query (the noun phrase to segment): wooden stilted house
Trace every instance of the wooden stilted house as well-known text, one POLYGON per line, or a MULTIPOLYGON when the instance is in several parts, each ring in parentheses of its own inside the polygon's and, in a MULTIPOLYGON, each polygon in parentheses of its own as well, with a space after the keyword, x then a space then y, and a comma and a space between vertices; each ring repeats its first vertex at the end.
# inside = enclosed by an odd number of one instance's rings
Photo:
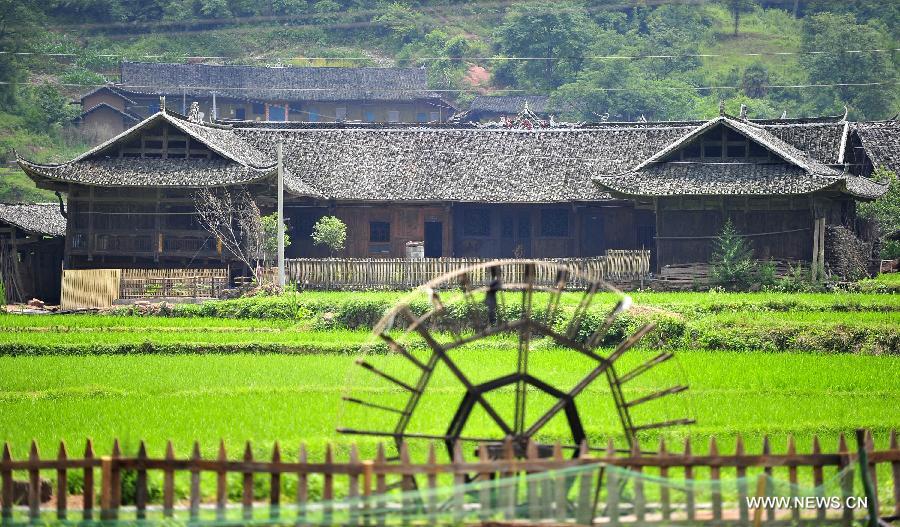
POLYGON ((611 249, 651 249, 654 269, 670 264, 708 261, 713 238, 729 217, 742 235, 751 237, 757 257, 811 261, 818 257, 825 225, 854 225, 857 202, 876 199, 886 188, 868 178, 874 166, 900 169, 896 153, 900 134, 898 122, 852 123, 843 118, 756 120, 727 115, 701 122, 558 124, 524 115, 500 124, 445 123, 432 125, 266 122, 201 123, 161 110, 131 129, 66 163, 51 166, 20 159, 19 164, 41 187, 64 192, 69 198, 64 260, 67 268, 118 267, 220 267, 229 264, 229 254, 198 224, 191 195, 200 187, 248 187, 264 211, 273 210, 277 144, 283 144, 287 218, 291 240, 288 257, 328 256, 326 250, 312 245, 309 235, 317 218, 336 214, 348 224, 348 245, 341 257, 404 257, 407 241, 425 242, 425 257, 542 258, 594 256, 611 249))
POLYGON ((48 303, 58 304, 66 225, 61 203, 41 203, 37 204, 0 204, 0 270, 7 303, 27 302, 34 297, 48 303))

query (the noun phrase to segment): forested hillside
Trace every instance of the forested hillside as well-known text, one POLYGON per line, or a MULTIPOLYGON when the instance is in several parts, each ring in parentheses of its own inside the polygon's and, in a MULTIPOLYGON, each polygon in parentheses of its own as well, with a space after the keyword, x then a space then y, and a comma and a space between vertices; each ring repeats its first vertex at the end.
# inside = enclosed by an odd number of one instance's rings
MULTIPOLYGON (((886 119, 900 111, 898 80, 900 3, 874 0, 773 1, 629 0, 523 2, 510 0, 393 2, 365 0, 0 0, 0 161, 7 162, 14 147, 35 158, 65 157, 84 146, 65 127, 78 108, 64 103, 96 85, 115 80, 120 60, 226 63, 263 65, 372 66, 401 65, 427 67, 431 84, 463 108, 477 94, 550 94, 560 116, 567 119, 652 120, 691 119, 714 116, 721 100, 732 113, 745 103, 751 117, 808 116, 849 112, 851 119, 886 119)), ((33 193, 0 185, 0 199, 32 199, 33 193)))

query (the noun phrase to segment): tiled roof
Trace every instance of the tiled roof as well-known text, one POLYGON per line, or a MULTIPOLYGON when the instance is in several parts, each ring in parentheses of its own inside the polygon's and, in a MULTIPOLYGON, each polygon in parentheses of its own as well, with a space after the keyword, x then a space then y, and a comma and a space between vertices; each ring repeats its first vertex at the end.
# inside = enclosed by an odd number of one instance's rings
POLYGON ((900 120, 878 122, 860 123, 855 123, 855 130, 858 135, 867 154, 876 167, 884 167, 900 175, 900 120))
POLYGON ((0 204, 0 221, 5 222, 21 229, 32 233, 53 236, 64 236, 66 228, 66 219, 61 215, 58 203, 18 204, 0 204))
POLYGON ((284 142, 285 164, 291 172, 330 198, 352 200, 431 200, 499 202, 565 202, 604 199, 609 197, 591 182, 592 177, 635 164, 684 133, 684 129, 542 129, 538 130, 417 128, 373 129, 312 129, 306 128, 271 130, 255 128, 235 129, 235 133, 270 156, 279 140, 284 142))
POLYGON ((108 109, 128 120, 134 122, 140 122, 141 117, 131 113, 122 111, 104 102, 98 104, 83 112, 74 119, 76 120, 80 120, 94 112, 103 109, 108 109))
POLYGON ((785 164, 760 164, 730 163, 704 164, 685 162, 666 162, 656 164, 643 170, 597 180, 601 185, 619 194, 645 196, 702 195, 765 195, 777 194, 794 195, 815 192, 839 185, 844 180, 833 177, 810 175, 801 168, 785 164))
POLYGON ((617 195, 730 194, 800 194, 831 188, 864 198, 874 197, 884 190, 880 185, 852 177, 828 165, 844 136, 835 132, 837 123, 768 123, 764 125, 724 116, 706 122, 650 123, 607 123, 526 129, 464 125, 394 125, 308 124, 286 123, 270 127, 263 123, 200 124, 176 115, 159 113, 123 134, 63 165, 43 165, 19 161, 30 175, 86 184, 111 185, 168 185, 197 186, 239 184, 275 175, 277 143, 283 142, 286 188, 295 195, 342 200, 376 201, 543 202, 572 202, 610 199, 609 190, 617 195), (162 119, 207 145, 222 158, 214 161, 146 159, 121 161, 104 157, 106 149, 162 119), (718 124, 731 127, 772 152, 784 162, 708 164, 663 163, 671 152, 718 124), (822 152, 826 160, 818 159, 803 148, 807 140, 813 152, 822 152), (822 132, 822 139, 808 128, 822 132))
POLYGON ((249 99, 272 100, 411 100, 425 98, 439 99, 439 95, 428 89, 426 70, 419 68, 333 67, 265 67, 197 64, 144 63, 122 62, 119 89, 142 94, 180 94, 207 96, 214 90, 217 94, 249 99))

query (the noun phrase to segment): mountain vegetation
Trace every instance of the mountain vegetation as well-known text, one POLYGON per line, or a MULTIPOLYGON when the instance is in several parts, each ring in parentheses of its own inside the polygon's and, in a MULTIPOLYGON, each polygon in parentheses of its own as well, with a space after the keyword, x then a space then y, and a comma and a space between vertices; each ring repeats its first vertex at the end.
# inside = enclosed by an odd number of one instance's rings
POLYGON ((77 136, 64 131, 77 108, 64 103, 98 84, 116 80, 121 60, 329 66, 426 66, 430 83, 463 108, 478 94, 549 94, 558 117, 574 120, 661 120, 706 118, 716 114, 721 100, 730 113, 746 104, 750 116, 762 118, 842 114, 846 106, 851 119, 888 119, 900 109, 899 79, 900 3, 871 0, 753 0, 677 1, 563 0, 556 2, 505 0, 422 0, 403 2, 363 0, 0 0, 0 135, 0 162, 8 162, 15 148, 34 158, 64 157, 82 146, 77 136))

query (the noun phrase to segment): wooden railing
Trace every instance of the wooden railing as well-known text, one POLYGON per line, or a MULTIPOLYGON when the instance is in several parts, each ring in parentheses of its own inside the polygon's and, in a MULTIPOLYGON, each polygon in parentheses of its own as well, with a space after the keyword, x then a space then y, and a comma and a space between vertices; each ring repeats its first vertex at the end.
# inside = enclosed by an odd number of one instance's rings
POLYGON ((460 444, 456 445, 452 462, 438 462, 433 444, 428 450, 426 462, 411 463, 408 447, 402 443, 397 459, 388 460, 381 444, 373 460, 361 460, 355 444, 350 447, 347 462, 335 461, 332 447, 326 447, 322 461, 310 462, 306 448, 301 445, 295 461, 284 460, 277 442, 268 460, 256 459, 249 441, 239 459, 230 459, 222 443, 214 459, 203 458, 196 442, 190 456, 178 458, 169 442, 162 457, 150 457, 142 441, 135 456, 124 456, 116 440, 109 456, 98 457, 90 440, 82 457, 70 457, 63 443, 54 459, 41 458, 37 444, 32 443, 28 459, 14 460, 6 444, 0 459, 2 521, 13 520, 14 512, 32 519, 148 519, 148 511, 166 518, 184 514, 193 524, 212 511, 219 522, 236 511, 229 503, 228 474, 240 475, 240 514, 243 521, 251 518, 300 524, 384 524, 401 511, 419 508, 432 524, 503 518, 591 524, 599 514, 607 524, 663 524, 728 520, 739 525, 811 522, 818 524, 833 522, 849 525, 863 511, 848 507, 846 498, 854 496, 854 479, 867 472, 871 484, 875 511, 883 517, 900 516, 900 450, 896 432, 892 432, 888 450, 874 450, 871 434, 858 435, 859 448, 849 449, 842 435, 836 453, 822 454, 818 438, 813 439, 811 454, 798 454, 793 440, 789 438, 786 454, 772 454, 768 437, 764 440, 760 455, 747 454, 739 437, 734 455, 720 455, 715 438, 711 439, 707 455, 693 455, 689 438, 680 453, 671 452, 662 441, 657 453, 647 454, 635 449, 621 456, 611 441, 596 457, 585 443, 574 458, 556 444, 545 458, 546 449, 528 443, 525 460, 513 457, 514 446, 506 441, 499 450, 480 444, 476 460, 467 460, 460 444), (842 507, 829 512, 824 502, 811 510, 749 507, 747 497, 772 496, 771 484, 782 481, 791 484, 789 493, 796 494, 800 477, 816 486, 817 495, 827 497, 822 485, 826 478, 838 477, 842 507), (56 507, 42 511, 39 489, 42 472, 56 474, 56 507), (69 511, 68 474, 80 471, 84 489, 78 514, 69 511), (14 470, 27 473, 27 496, 22 503, 14 503, 14 470), (151 504, 148 472, 162 473, 162 491, 155 494, 161 507, 151 504), (257 501, 254 479, 264 475, 269 492, 267 502, 257 501), (176 477, 186 475, 188 492, 184 500, 176 498, 176 477), (461 485, 471 479, 500 485, 486 491, 461 485), (281 497, 289 477, 296 482, 296 494, 287 500, 281 497), (123 483, 127 476, 132 506, 123 507, 123 483), (203 473, 215 476, 214 489, 200 487, 203 473), (737 500, 723 500, 726 483, 735 486, 737 500), (313 478, 322 483, 319 500, 314 499, 310 483, 313 478), (336 501, 336 481, 346 482, 346 494, 336 501), (889 469, 889 479, 878 482, 879 467, 889 469), (315 522, 304 520, 311 510, 320 515, 315 522), (439 503, 437 496, 443 486, 448 499, 439 503), (653 499, 647 499, 652 487, 659 487, 653 499), (546 473, 548 477, 538 481, 534 476, 546 473), (858 463, 865 451, 867 463, 858 463), (509 505, 494 507, 498 500, 509 505))
MULTIPOLYGON (((397 259, 392 258, 338 259, 300 259, 286 259, 286 278, 302 289, 354 289, 361 290, 382 289, 395 290, 412 289, 443 275, 470 266, 491 261, 490 259, 463 258, 397 259)), ((621 282, 638 280, 648 275, 650 264, 650 252, 645 250, 608 250, 605 256, 577 258, 541 259, 548 262, 558 263, 589 276, 602 278, 614 282, 621 282)), ((535 285, 554 286, 557 278, 555 270, 538 268, 535 285)), ((490 279, 486 270, 479 275, 469 277, 473 283, 488 283, 490 279)), ((570 289, 586 287, 585 281, 576 279, 567 283, 570 289)))
POLYGON ((228 274, 227 269, 123 269, 121 276, 119 295, 119 299, 160 298, 217 298, 222 290, 228 287, 228 274))

